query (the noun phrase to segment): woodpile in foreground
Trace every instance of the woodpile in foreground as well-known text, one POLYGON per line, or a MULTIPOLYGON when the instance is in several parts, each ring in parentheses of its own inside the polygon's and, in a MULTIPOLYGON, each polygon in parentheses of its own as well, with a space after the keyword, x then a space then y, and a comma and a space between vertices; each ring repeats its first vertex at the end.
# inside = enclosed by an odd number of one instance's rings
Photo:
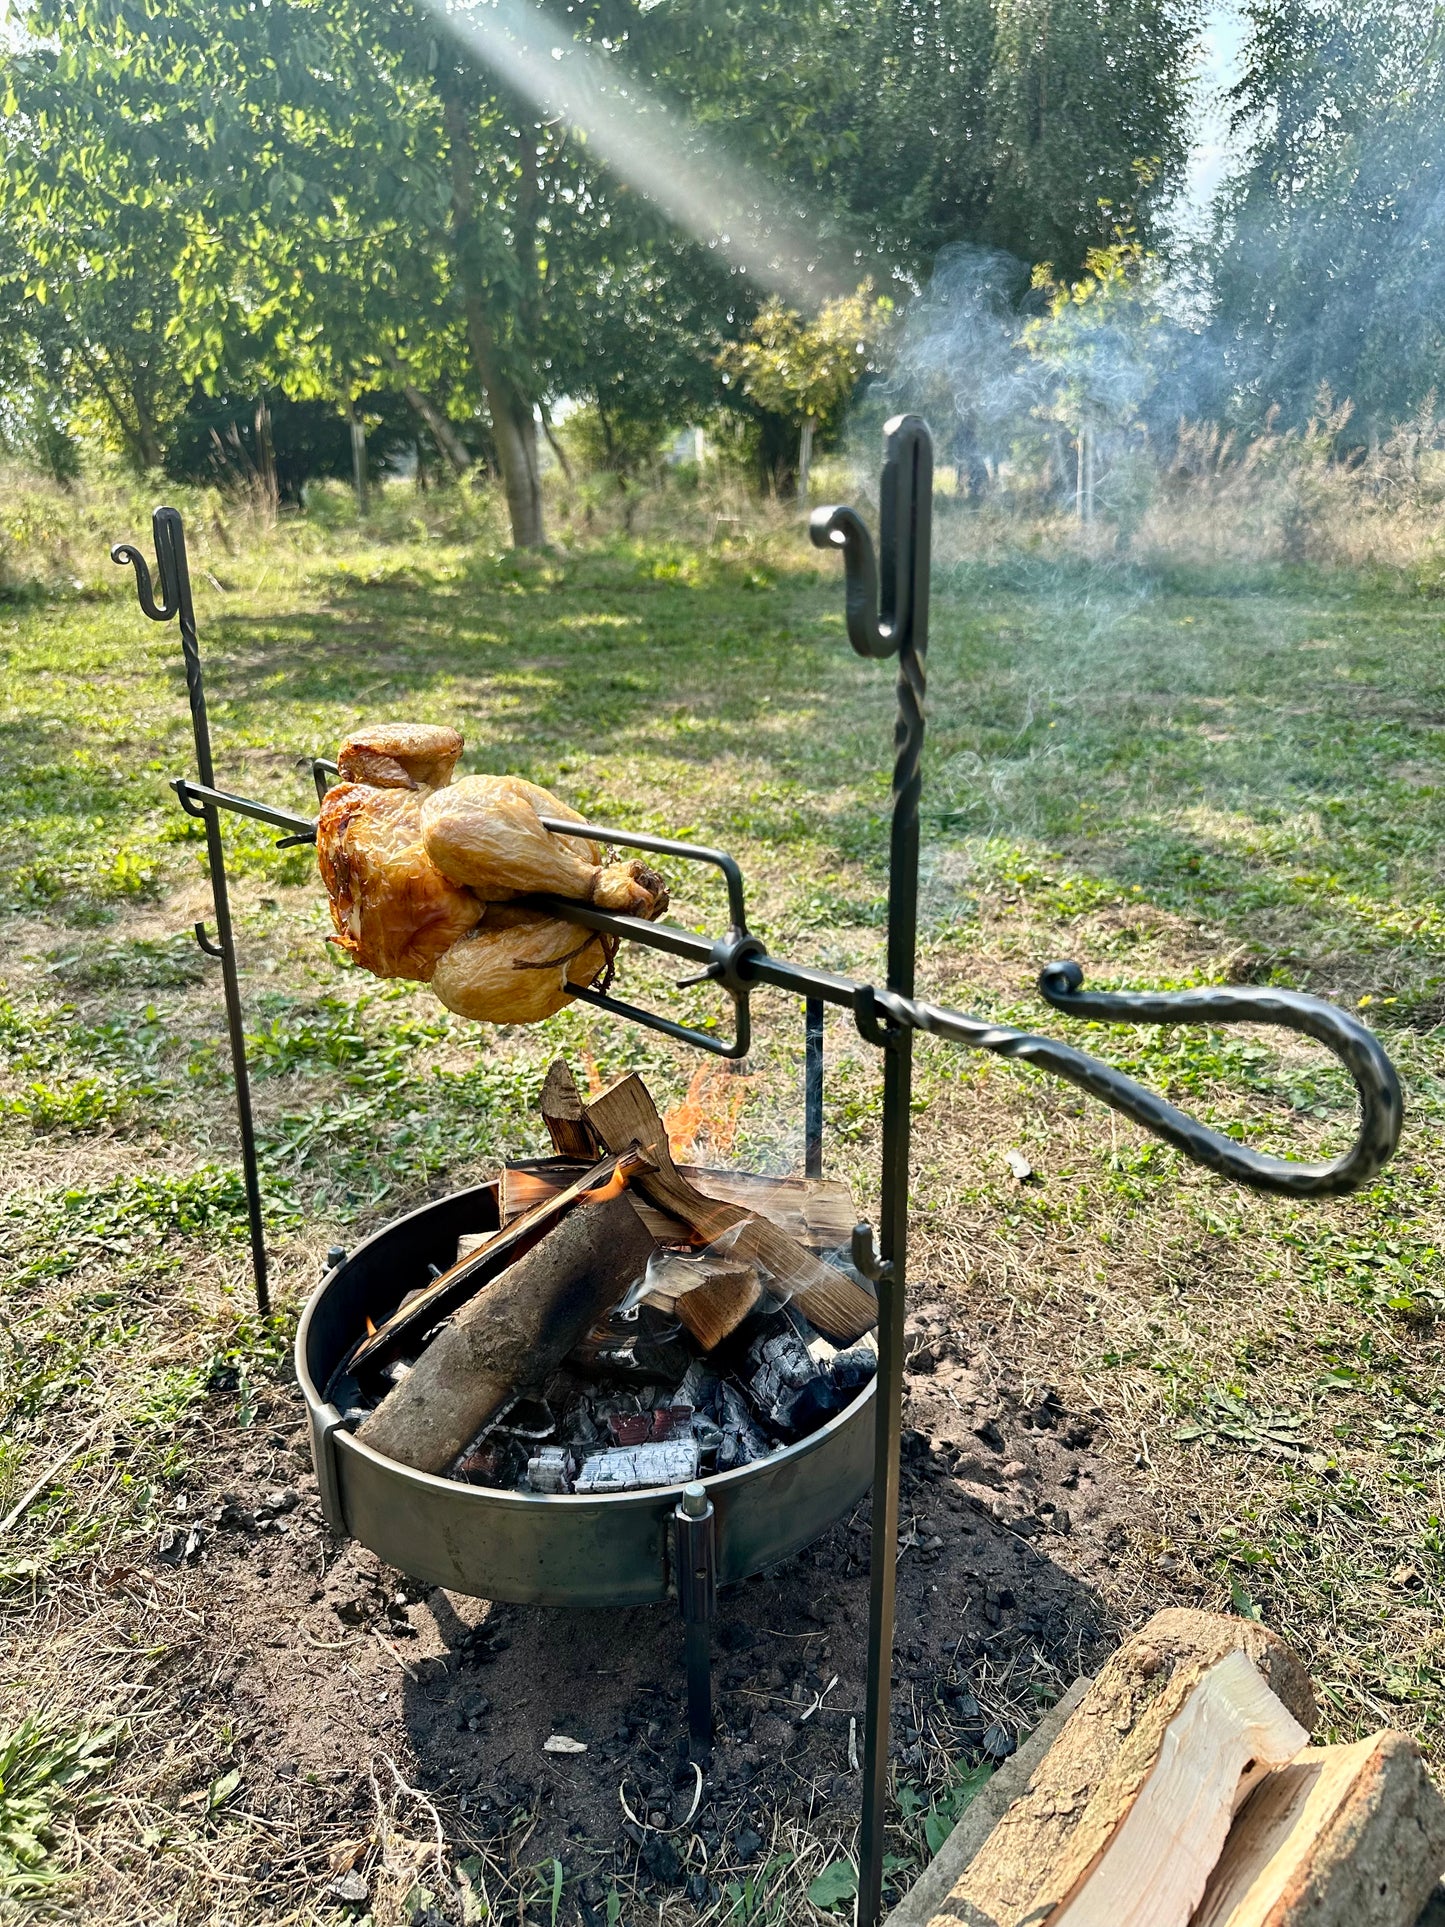
POLYGON ((1280 1639, 1252 1621, 1174 1609, 1162 1612, 1121 1648, 1089 1688, 929 1921, 929 1927, 1413 1927, 1438 1885, 1445 1862, 1445 1807, 1410 1736, 1389 1731, 1350 1745, 1309 1746, 1318 1714, 1306 1670, 1280 1639))

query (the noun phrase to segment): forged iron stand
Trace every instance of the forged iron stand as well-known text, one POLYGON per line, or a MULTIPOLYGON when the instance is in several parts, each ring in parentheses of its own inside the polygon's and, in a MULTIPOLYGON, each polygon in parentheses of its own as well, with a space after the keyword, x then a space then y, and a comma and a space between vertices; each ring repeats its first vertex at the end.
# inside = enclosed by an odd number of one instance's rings
MULTIPOLYGON (((549 830, 717 867, 726 885, 730 927, 714 939, 552 898, 535 900, 557 917, 680 958, 699 972, 682 983, 713 982, 731 999, 735 1021, 731 1040, 591 989, 576 993, 587 1003, 701 1050, 736 1060, 749 1052, 752 992, 770 986, 804 1000, 806 1173, 822 1174, 824 1013, 828 1003, 851 1013, 860 1035, 883 1053, 884 1097, 878 1237, 866 1223, 853 1233, 853 1261, 877 1286, 880 1311, 872 1505, 869 1635, 858 1922, 873 1927, 881 1914, 897 1547, 907 1242, 912 1045, 916 1030, 1031 1064, 1083 1089, 1224 1178, 1267 1192, 1303 1198, 1343 1193, 1369 1183, 1392 1153, 1402 1124, 1402 1099, 1393 1067, 1373 1034, 1344 1010, 1302 993, 1245 987, 1161 993, 1087 993, 1077 964, 1050 964, 1038 979, 1043 998, 1059 1011, 1104 1023, 1273 1024, 1311 1036, 1325 1045, 1352 1074, 1361 1104, 1358 1134, 1348 1151, 1328 1162, 1296 1162, 1258 1153, 1206 1127, 1100 1060, 1054 1041, 915 1000, 919 826, 930 564, 932 445, 920 418, 906 415, 886 425, 878 551, 851 508, 822 508, 811 517, 810 540, 843 553, 848 639, 861 656, 897 659, 897 701, 890 851, 886 985, 881 988, 775 958, 748 928, 742 872, 728 853, 613 828, 543 818, 549 830)), ((134 566, 141 608, 153 621, 179 621, 195 740, 197 779, 172 784, 182 807, 205 823, 217 941, 196 924, 197 941, 222 964, 258 1307, 269 1310, 263 1226, 235 946, 228 899, 219 812, 236 812, 283 830, 282 844, 315 841, 312 818, 216 789, 181 518, 164 507, 153 518, 162 601, 157 605, 145 557, 131 544, 113 550, 115 561, 134 566)), ((691 1731, 696 1757, 710 1733, 708 1630, 715 1594, 707 1487, 686 1488, 675 1512, 677 1586, 685 1624, 691 1731)), ((319 797, 336 766, 318 758, 310 766, 319 797)))

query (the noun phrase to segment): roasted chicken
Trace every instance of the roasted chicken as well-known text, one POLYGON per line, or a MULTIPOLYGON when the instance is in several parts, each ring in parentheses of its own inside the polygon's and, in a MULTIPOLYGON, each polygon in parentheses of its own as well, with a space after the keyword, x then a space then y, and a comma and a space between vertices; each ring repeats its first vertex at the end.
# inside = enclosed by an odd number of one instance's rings
POLYGON ((404 723, 372 726, 350 736, 337 754, 341 780, 386 788, 428 790, 451 784, 456 764, 464 747, 464 739, 458 730, 445 726, 404 723))
POLYGON ((438 958, 480 920, 483 906, 472 892, 450 880, 428 857, 421 836, 421 796, 412 788, 382 788, 351 781, 332 788, 324 800, 317 823, 317 852, 339 944, 360 966, 379 976, 430 981, 438 958))
POLYGON ((594 841, 544 830, 541 815, 580 822, 577 813, 541 787, 513 777, 452 777, 464 743, 457 730, 429 725, 374 725, 349 736, 337 756, 342 779, 325 797, 317 824, 318 859, 340 945, 361 966, 379 976, 427 980, 447 1007, 469 1018, 496 1023, 531 1023, 551 1015, 611 968, 616 943, 511 900, 523 895, 549 893, 644 917, 659 916, 669 900, 662 879, 638 862, 605 863, 594 841))

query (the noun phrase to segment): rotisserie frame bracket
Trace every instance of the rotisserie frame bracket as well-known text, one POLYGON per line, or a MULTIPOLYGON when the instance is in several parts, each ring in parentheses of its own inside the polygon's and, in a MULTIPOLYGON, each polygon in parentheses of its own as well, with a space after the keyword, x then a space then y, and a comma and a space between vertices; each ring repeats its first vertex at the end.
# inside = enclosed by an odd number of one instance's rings
MULTIPOLYGON (((719 869, 727 890, 729 927, 714 938, 553 898, 536 899, 553 916, 675 958, 693 969, 682 985, 712 982, 732 1001, 732 1036, 723 1037, 591 988, 577 992, 591 1006, 702 1051, 739 1059, 751 1048, 751 996, 760 989, 781 989, 804 1001, 805 1164, 810 1177, 822 1171, 824 1016, 828 1004, 850 1013, 861 1037, 882 1053, 884 1089, 878 1233, 861 1223, 853 1235, 853 1261, 877 1285, 880 1307, 872 1469, 871 1572, 858 1921, 873 1927, 881 1912, 902 1420, 912 1050, 916 1031, 1022 1062, 1071 1082, 1221 1177, 1256 1190, 1297 1198, 1335 1196, 1368 1184, 1394 1152, 1404 1116, 1395 1068, 1373 1034, 1345 1010, 1307 994, 1253 985, 1157 992, 1090 992, 1077 963, 1051 963, 1037 979, 1042 998, 1061 1013, 1105 1024, 1269 1024, 1311 1036, 1334 1054, 1354 1079, 1360 1106, 1357 1134, 1347 1151, 1329 1161, 1296 1161, 1265 1154, 1201 1123, 1102 1061, 1062 1042, 970 1017, 915 997, 919 826, 931 558, 932 441, 923 419, 905 414, 885 425, 877 550, 861 517, 848 507, 819 508, 810 519, 811 542, 843 556, 847 635, 860 656, 897 659, 897 710, 890 841, 886 984, 861 983, 774 956, 748 927, 742 872, 727 852, 608 826, 542 818, 548 830, 719 869)), ((171 784, 183 809, 204 822, 215 913, 216 941, 197 923, 197 941, 221 966, 239 1120, 257 1300, 263 1312, 269 1305, 256 1145, 246 1065, 244 1021, 220 827, 222 811, 242 814, 282 830, 281 844, 315 841, 315 823, 305 815, 216 788, 181 517, 162 507, 153 515, 160 602, 145 557, 131 544, 113 549, 113 560, 134 567, 141 607, 150 619, 179 624, 195 743, 196 775, 171 784)), ((710 1725, 706 1632, 713 1596, 712 1503, 701 1485, 689 1488, 673 1511, 677 1591, 687 1625, 690 1719, 710 1725)), ((321 1438, 317 1469, 329 1517, 341 1517, 328 1439, 321 1438)), ((309 768, 320 798, 336 766, 316 757, 309 768)))

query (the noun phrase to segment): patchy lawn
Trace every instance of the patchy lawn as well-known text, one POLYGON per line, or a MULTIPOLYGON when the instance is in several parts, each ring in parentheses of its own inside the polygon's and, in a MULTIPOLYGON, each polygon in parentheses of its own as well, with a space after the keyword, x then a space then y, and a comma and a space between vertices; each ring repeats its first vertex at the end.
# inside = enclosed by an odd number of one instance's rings
MULTIPOLYGON (((425 1593, 326 1535, 316 1510, 287 1343, 326 1250, 538 1143, 534 1090, 556 1049, 679 1096, 691 1067, 681 1052, 575 1009, 537 1031, 487 1032, 452 1019, 421 987, 377 984, 337 965, 310 851, 277 852, 259 825, 229 825, 280 1313, 269 1326, 251 1316, 218 981, 189 934, 209 906, 197 832, 164 787, 191 764, 176 632, 146 623, 119 573, 114 596, 0 609, 4 656, 0 1129, 9 1174, 0 1352, 0 1518, 43 1481, 0 1545, 7 1650, 0 1744, 0 1896, 110 1922, 467 1919, 520 1908, 535 1921, 816 1919, 855 1840, 848 1720, 860 1708, 866 1509, 791 1567, 724 1600, 719 1753, 700 1802, 678 1757, 680 1658, 669 1612, 569 1618, 425 1593), (560 1721, 589 1741, 587 1756, 544 1757, 539 1742, 560 1721), (618 1792, 670 1824, 628 1824, 618 1792)), ((987 1763, 1128 1624, 1172 1601, 1256 1612, 1295 1640, 1314 1666, 1333 1735, 1404 1724, 1442 1757, 1441 1257, 1445 642, 1439 605, 1352 578, 1208 579, 1030 560, 939 567, 925 805, 925 995, 1073 1037, 1031 992, 1039 964, 1070 954, 1100 986, 1266 980, 1335 994, 1377 1022, 1405 1078, 1409 1123, 1397 1162, 1364 1197, 1303 1206, 1231 1191, 1060 1084, 932 1042, 920 1046, 915 1184, 915 1314, 896 1749, 898 1879, 930 1852, 987 1763), (1007 1149, 1023 1149, 1040 1181, 1016 1183, 1007 1149)), ((732 847, 771 948, 865 976, 880 971, 892 676, 845 645, 839 579, 790 529, 705 547, 657 538, 517 560, 418 539, 318 556, 281 533, 239 561, 199 537, 194 564, 221 783, 305 808, 304 758, 364 716, 457 721, 471 767, 526 773, 596 816, 732 847)), ((1348 1141, 1352 1092, 1311 1047, 1266 1033, 1092 1029, 1085 1042, 1212 1122, 1300 1156, 1348 1141)), ((800 1015, 765 994, 737 1161, 786 1169, 800 1153, 800 1015)), ((872 1208, 879 1092, 873 1055, 834 1017, 828 1034, 828 1158, 872 1208)), ((704 1018, 717 1006, 646 959, 624 959, 628 990, 704 1018)), ((688 876, 673 914, 716 928, 718 896, 688 876)))

